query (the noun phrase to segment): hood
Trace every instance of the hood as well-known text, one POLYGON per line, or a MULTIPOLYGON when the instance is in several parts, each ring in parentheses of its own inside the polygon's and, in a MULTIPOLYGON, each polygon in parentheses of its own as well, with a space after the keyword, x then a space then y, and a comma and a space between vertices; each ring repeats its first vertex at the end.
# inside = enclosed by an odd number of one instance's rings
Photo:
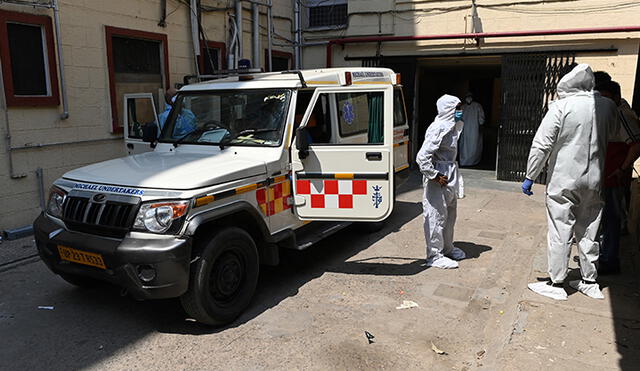
POLYGON ((562 99, 575 94, 593 91, 595 84, 595 80, 593 72, 589 65, 585 64, 579 64, 570 72, 562 78, 558 84, 557 89, 558 97, 562 99))
POLYGON ((438 114, 435 120, 454 122, 454 118, 456 106, 461 102, 457 97, 445 94, 437 100, 437 106, 438 114))
POLYGON ((227 182, 248 177, 266 174, 266 166, 264 162, 239 156, 230 151, 215 154, 209 153, 175 152, 158 152, 154 151, 97 163, 67 172, 62 178, 70 180, 83 182, 146 188, 185 190, 198 188, 227 182))

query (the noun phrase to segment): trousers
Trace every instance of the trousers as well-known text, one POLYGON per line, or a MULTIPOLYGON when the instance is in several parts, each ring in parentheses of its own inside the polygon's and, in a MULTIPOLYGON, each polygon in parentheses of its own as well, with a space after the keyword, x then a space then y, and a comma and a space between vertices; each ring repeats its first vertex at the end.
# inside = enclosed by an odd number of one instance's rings
POLYGON ((426 251, 427 259, 436 256, 449 254, 453 248, 454 227, 457 215, 457 184, 452 185, 442 186, 434 181, 425 180, 424 184, 423 207, 424 225, 423 225, 426 244, 426 251))
POLYGON ((596 263, 599 257, 599 243, 597 238, 603 209, 603 202, 598 191, 586 189, 582 189, 578 191, 565 189, 558 194, 547 194, 546 202, 548 226, 548 273, 553 283, 563 283, 568 273, 568 265, 570 257, 572 237, 575 235, 578 247, 582 279, 594 282, 597 278, 596 263))

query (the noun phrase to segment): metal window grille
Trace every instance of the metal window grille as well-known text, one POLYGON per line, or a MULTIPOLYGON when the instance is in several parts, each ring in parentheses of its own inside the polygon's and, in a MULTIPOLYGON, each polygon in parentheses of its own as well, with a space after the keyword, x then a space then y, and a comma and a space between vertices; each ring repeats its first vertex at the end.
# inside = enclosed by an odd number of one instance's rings
MULTIPOLYGON (((564 54, 539 54, 507 55, 502 58, 502 82, 503 86, 502 101, 502 112, 500 128, 497 174, 498 180, 522 181, 525 176, 529 151, 533 138, 542 119, 548 109, 548 105, 556 96, 557 85, 562 76, 572 67, 575 57, 571 52, 564 54)), ((546 170, 535 180, 543 184, 546 179, 546 170)))
POLYGON ((343 26, 347 25, 347 4, 337 4, 333 5, 314 6, 309 8, 309 22, 308 27, 311 28, 320 27, 343 26))

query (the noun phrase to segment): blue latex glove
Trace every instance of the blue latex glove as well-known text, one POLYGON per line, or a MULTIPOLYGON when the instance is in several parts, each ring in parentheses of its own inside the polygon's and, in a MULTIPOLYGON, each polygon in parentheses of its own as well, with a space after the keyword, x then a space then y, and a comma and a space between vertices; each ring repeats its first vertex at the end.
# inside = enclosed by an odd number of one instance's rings
POLYGON ((533 193, 531 190, 534 181, 527 178, 523 181, 522 185, 522 189, 523 193, 529 196, 533 195, 533 193))

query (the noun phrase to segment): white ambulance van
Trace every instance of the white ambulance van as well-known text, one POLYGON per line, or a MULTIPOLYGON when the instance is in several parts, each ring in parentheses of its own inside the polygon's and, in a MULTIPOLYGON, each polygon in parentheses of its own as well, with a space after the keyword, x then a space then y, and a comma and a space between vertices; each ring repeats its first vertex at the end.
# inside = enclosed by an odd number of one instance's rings
POLYGON ((158 116, 150 94, 136 94, 125 97, 125 136, 130 156, 90 165, 68 172, 52 186, 46 210, 34 221, 35 235, 40 256, 52 271, 74 285, 89 286, 101 280, 120 286, 137 299, 179 298, 186 312, 196 320, 213 326, 231 322, 248 306, 256 288, 260 264, 277 265, 279 248, 304 249, 353 222, 381 222, 393 212, 395 186, 408 171, 409 131, 399 76, 385 68, 337 68, 276 73, 238 73, 181 88, 170 112, 158 116))

